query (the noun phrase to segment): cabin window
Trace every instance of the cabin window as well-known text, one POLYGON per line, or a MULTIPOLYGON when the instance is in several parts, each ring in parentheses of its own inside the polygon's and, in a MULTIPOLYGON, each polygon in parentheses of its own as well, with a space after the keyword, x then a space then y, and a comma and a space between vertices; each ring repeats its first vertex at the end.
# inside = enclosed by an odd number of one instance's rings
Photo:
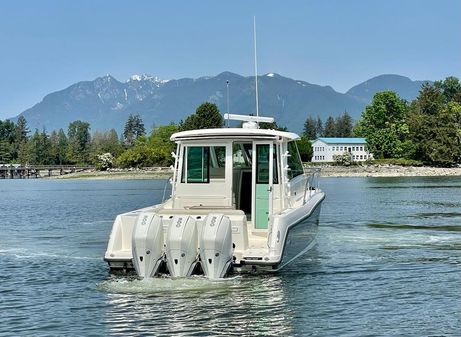
POLYGON ((225 171, 226 151, 226 147, 224 146, 214 146, 210 147, 210 153, 211 159, 209 165, 210 163, 210 178, 217 179, 224 179, 225 177, 225 171))
POLYGON ((236 168, 251 168, 252 162, 251 164, 252 144, 250 143, 234 143, 233 146, 233 167, 236 168))
POLYGON ((288 169, 289 167, 288 174, 289 179, 291 179, 295 177, 304 173, 302 162, 299 155, 297 147, 296 142, 293 141, 288 143, 288 151, 289 155, 287 159, 288 169))
MULTIPOLYGON (((269 145, 264 145, 266 144, 260 145, 258 144, 256 147, 256 159, 257 157, 256 166, 256 183, 261 184, 269 184, 269 145)), ((277 158, 276 146, 274 146, 273 151, 273 184, 278 184, 277 158)))
POLYGON ((188 146, 186 148, 183 163, 181 182, 185 183, 185 177, 187 177, 187 183, 210 183, 210 178, 215 179, 225 179, 225 170, 226 150, 225 146, 188 146))
POLYGON ((194 146, 190 146, 186 148, 185 157, 182 173, 182 182, 186 181, 185 180, 185 173, 187 177, 187 183, 209 183, 209 147, 194 146))

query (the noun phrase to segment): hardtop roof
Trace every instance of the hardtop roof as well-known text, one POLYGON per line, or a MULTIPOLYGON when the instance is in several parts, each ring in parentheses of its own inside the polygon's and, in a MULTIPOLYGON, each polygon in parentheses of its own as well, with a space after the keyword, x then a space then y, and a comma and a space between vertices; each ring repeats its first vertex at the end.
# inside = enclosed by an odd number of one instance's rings
POLYGON ((235 138, 240 139, 244 138, 249 139, 278 139, 287 141, 296 140, 300 138, 297 134, 293 133, 269 129, 260 129, 238 128, 216 128, 212 129, 202 129, 185 131, 174 133, 169 139, 173 141, 189 140, 212 139, 230 139, 235 138))

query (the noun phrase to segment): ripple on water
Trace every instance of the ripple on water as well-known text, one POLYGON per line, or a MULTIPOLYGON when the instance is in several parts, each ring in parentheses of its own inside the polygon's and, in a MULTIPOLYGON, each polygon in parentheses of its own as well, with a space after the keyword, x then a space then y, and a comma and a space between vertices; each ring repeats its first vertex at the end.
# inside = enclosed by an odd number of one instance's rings
POLYGON ((131 278, 118 278, 114 277, 109 280, 104 281, 98 284, 97 288, 102 291, 110 293, 127 294, 142 294, 160 296, 176 292, 180 292, 184 293, 189 292, 206 292, 212 290, 224 290, 237 287, 241 282, 241 277, 239 276, 217 281, 212 281, 202 276, 196 276, 188 278, 181 278, 173 279, 169 277, 162 277, 139 279, 131 278))
MULTIPOLYGON (((440 231, 457 232, 461 232, 461 225, 432 225, 410 224, 405 224, 383 223, 372 223, 367 225, 368 227, 382 229, 397 229, 410 230, 425 230, 440 231)), ((461 216, 461 214, 457 213, 456 217, 457 216, 461 216)))
POLYGON ((461 297, 459 282, 461 278, 461 202, 461 178, 407 179, 330 178, 321 181, 328 197, 323 204, 317 245, 305 256, 276 275, 247 275, 223 282, 212 282, 202 277, 174 280, 167 278, 141 280, 110 276, 103 258, 113 219, 117 214, 156 203, 162 198, 164 182, 150 181, 2 181, 4 201, 0 239, 0 336, 205 336, 210 335, 221 336, 425 336, 430 335, 459 336, 461 297))

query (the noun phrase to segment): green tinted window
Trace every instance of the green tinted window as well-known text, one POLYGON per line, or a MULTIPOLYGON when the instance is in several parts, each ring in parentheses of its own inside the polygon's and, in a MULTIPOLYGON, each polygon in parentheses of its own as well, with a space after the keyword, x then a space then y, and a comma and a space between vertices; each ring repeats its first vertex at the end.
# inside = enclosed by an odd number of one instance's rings
POLYGON ((256 179, 258 184, 268 184, 269 180, 269 145, 256 145, 256 156, 257 160, 256 165, 256 179))
MULTIPOLYGON (((191 146, 193 147, 187 147, 186 151, 187 171, 187 183, 209 183, 209 147, 191 146)), ((184 182, 184 173, 181 181, 184 182)), ((183 168, 183 174, 184 172, 184 166, 183 168)))
MULTIPOLYGON (((256 164, 257 182, 259 184, 268 184, 269 180, 269 145, 256 145, 256 154, 257 160, 256 164)), ((276 148, 274 145, 273 154, 273 183, 276 184, 278 183, 277 160, 277 155, 276 148)))
POLYGON ((304 173, 303 165, 302 164, 298 151, 296 143, 293 141, 288 143, 288 149, 289 155, 287 159, 288 163, 289 170, 288 171, 288 175, 289 179, 291 179, 295 177, 304 173))

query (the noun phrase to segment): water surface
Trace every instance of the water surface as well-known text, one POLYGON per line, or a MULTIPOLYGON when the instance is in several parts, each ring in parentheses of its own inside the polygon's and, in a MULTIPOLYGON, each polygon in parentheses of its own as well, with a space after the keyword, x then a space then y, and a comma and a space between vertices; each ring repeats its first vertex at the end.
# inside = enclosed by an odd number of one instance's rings
POLYGON ((140 281, 109 275, 103 256, 115 214, 161 202, 165 181, 0 180, 1 221, 0 226, 0 336, 135 336, 144 335, 205 336, 209 335, 268 336, 460 336, 461 326, 461 177, 420 178, 325 178, 320 182, 327 195, 322 211, 317 245, 311 252, 279 274, 260 276, 244 276, 221 282, 211 282, 201 277, 179 280, 164 278, 140 281))

